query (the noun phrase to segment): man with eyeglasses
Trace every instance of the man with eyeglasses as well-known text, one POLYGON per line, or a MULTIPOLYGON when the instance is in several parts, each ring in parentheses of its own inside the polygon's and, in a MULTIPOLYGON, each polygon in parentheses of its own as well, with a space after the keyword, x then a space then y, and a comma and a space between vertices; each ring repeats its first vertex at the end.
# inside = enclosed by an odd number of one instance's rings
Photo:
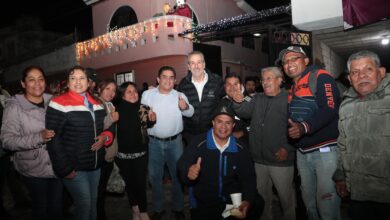
POLYGON ((294 81, 289 96, 289 122, 288 134, 291 140, 297 149, 297 166, 301 181, 302 196, 307 212, 309 220, 313 220, 340 219, 340 204, 341 200, 336 191, 335 184, 332 179, 332 176, 337 167, 337 155, 336 151, 338 132, 337 124, 338 122, 338 112, 340 100, 340 95, 335 81, 332 75, 325 70, 315 66, 309 66, 309 59, 303 49, 297 46, 290 46, 279 53, 279 57, 285 73, 294 81))
POLYGON ((390 76, 381 65, 378 55, 370 51, 361 51, 351 55, 347 62, 347 66, 349 73, 348 78, 352 86, 345 94, 345 98, 340 106, 340 115, 339 126, 340 134, 338 140, 339 163, 337 171, 334 175, 337 191, 341 197, 346 197, 349 193, 351 198, 350 207, 351 220, 376 219, 390 219, 390 76))
POLYGON ((184 119, 184 127, 183 136, 188 145, 194 136, 207 131, 211 127, 212 113, 216 107, 220 99, 223 97, 224 93, 223 80, 219 75, 212 73, 206 70, 206 65, 203 53, 199 51, 194 51, 188 54, 188 66, 189 72, 180 82, 178 86, 178 91, 183 92, 188 97, 189 103, 193 106, 195 111, 193 117, 184 119))

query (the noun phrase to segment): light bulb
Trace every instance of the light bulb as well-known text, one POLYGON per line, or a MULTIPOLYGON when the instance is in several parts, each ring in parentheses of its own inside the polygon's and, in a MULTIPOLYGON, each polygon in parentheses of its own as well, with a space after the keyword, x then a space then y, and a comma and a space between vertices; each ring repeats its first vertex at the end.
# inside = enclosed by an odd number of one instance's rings
POLYGON ((381 44, 384 45, 388 45, 390 41, 390 39, 388 38, 384 38, 381 40, 381 44))

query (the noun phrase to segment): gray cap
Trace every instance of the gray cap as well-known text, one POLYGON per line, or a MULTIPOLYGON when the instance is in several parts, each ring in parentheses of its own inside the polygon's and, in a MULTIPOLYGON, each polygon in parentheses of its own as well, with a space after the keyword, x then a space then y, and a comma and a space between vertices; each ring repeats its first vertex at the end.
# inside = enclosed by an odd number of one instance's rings
POLYGON ((290 52, 294 52, 304 54, 302 55, 306 56, 306 54, 304 50, 303 51, 302 47, 296 46, 291 46, 287 47, 287 48, 280 51, 278 58, 275 62, 275 64, 281 64, 281 63, 283 59, 286 54, 286 53, 290 52))

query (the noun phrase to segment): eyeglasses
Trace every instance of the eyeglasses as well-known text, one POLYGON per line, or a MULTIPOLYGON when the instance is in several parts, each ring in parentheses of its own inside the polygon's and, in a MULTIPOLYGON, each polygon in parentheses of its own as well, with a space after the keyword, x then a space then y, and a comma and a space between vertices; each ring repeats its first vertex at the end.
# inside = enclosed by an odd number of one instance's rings
POLYGON ((268 77, 266 78, 261 78, 260 82, 262 83, 265 82, 270 81, 274 79, 278 78, 280 77, 268 77))
POLYGON ((302 56, 295 56, 291 57, 289 59, 283 60, 282 64, 285 65, 289 63, 291 61, 292 62, 296 62, 298 59, 303 58, 305 57, 302 56))

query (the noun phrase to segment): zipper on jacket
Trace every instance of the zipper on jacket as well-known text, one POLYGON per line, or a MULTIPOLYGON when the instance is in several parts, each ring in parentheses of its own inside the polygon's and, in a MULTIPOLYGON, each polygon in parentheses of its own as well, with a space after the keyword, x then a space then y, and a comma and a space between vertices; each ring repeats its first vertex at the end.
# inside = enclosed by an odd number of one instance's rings
MULTIPOLYGON (((96 122, 95 118, 96 116, 95 117, 91 115, 93 121, 94 127, 94 143, 95 143, 97 135, 96 122)), ((96 170, 97 166, 98 154, 98 150, 96 150, 95 153, 95 163, 94 167, 96 170)), ((91 114, 95 114, 94 109, 92 113, 91 111, 91 114)))
POLYGON ((222 194, 223 182, 223 163, 224 165, 223 159, 223 155, 224 154, 220 153, 219 162, 219 175, 218 180, 219 178, 219 197, 222 198, 223 198, 222 194))

